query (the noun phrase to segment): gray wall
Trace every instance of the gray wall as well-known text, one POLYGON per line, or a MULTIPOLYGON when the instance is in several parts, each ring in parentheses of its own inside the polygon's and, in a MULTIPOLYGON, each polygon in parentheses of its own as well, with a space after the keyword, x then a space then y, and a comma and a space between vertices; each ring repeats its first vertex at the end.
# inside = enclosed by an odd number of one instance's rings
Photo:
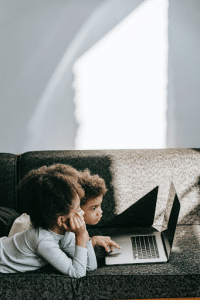
MULTIPOLYGON (((59 148, 62 149, 62 143, 67 144, 69 149, 73 149, 76 129, 77 125, 74 115, 74 107, 72 91, 66 87, 66 94, 63 100, 62 91, 56 95, 57 99, 56 107, 51 108, 49 113, 48 108, 52 99, 46 95, 53 86, 51 86, 51 78, 64 54, 70 45, 74 37, 80 29, 91 13, 102 1, 97 1, 88 0, 84 1, 42 0, 31 1, 29 0, 4 0, 0 2, 1 19, 1 45, 0 49, 1 65, 1 76, 0 80, 1 86, 0 134, 1 141, 0 148, 1 152, 21 153, 28 150, 34 150, 47 149, 51 148, 53 143, 55 149, 59 148), (43 121, 42 124, 35 124, 35 116, 39 108, 38 123, 42 117, 43 121), (62 127, 58 125, 62 119, 62 127), (46 123, 49 127, 44 127, 46 123), (68 131, 64 130, 68 126, 68 131), (35 126, 40 127, 39 130, 35 126)), ((70 71, 67 76, 72 76, 70 71)))
MULTIPOLYGON (((146 0, 125 1, 115 0, 78 0, 74 1, 54 0, 1 0, 0 5, 1 16, 0 43, 4 46, 0 48, 0 136, 0 152, 20 153, 31 150, 66 149, 75 149, 75 141, 77 130, 79 125, 75 116, 75 110, 73 82, 74 81, 73 64, 77 59, 135 9, 146 0)), ((167 104, 167 126, 166 147, 200 147, 200 130, 198 114, 200 104, 199 100, 200 56, 200 0, 169 0, 169 29, 168 33, 169 41, 168 79, 167 104)))
POLYGON ((167 139, 167 147, 200 147, 200 120, 199 116, 200 108, 200 20, 200 0, 169 0, 169 29, 168 33, 169 37, 169 54, 168 77, 168 95, 167 99, 168 109, 167 122, 168 126, 167 139))

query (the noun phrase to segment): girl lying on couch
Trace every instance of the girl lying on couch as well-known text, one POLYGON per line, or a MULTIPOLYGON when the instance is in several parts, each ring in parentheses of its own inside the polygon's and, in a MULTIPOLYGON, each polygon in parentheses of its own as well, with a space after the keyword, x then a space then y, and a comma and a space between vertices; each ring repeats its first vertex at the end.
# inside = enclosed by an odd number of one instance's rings
MULTIPOLYGON (((46 188, 38 189, 36 184, 37 180, 29 179, 35 177, 36 172, 37 176, 41 176, 45 169, 46 174, 53 174, 57 176, 61 174, 65 176, 72 176, 72 178, 76 178, 77 183, 80 184, 84 191, 81 196, 81 206, 82 210, 77 215, 75 211, 75 220, 73 215, 74 211, 72 210, 65 218, 61 218, 64 223, 61 223, 61 226, 57 227, 56 222, 53 228, 47 230, 52 234, 53 232, 61 236, 59 239, 57 235, 57 241, 59 242, 61 250, 72 258, 75 258, 78 246, 77 241, 81 240, 76 236, 80 234, 76 225, 81 226, 81 221, 83 221, 83 214, 87 224, 93 225, 99 222, 102 216, 101 204, 105 193, 107 191, 104 180, 97 175, 91 175, 88 169, 80 173, 72 167, 60 164, 57 164, 50 167, 44 167, 31 171, 22 181, 19 188, 23 205, 27 207, 26 211, 29 211, 33 227, 39 231, 39 227, 36 227, 34 219, 38 215, 39 211, 36 209, 34 214, 35 205, 33 204, 32 213, 31 210, 31 202, 34 203, 34 197, 39 198, 38 193, 43 193, 43 197, 47 198, 42 205, 43 207, 48 209, 50 202, 48 204, 48 196, 46 188), (72 243, 67 246, 66 242, 62 243, 63 237, 66 239, 67 235, 70 231, 74 233, 76 242, 72 243), (27 182, 31 182, 31 188, 28 188, 27 182), (31 196, 30 190, 33 192, 31 196)), ((30 225, 30 217, 24 213, 14 223, 10 231, 9 237, 12 237, 16 233, 29 228, 28 233, 31 228, 30 225)), ((108 245, 112 251, 112 246, 119 248, 121 247, 109 238, 111 237, 99 236, 92 237, 92 246, 98 245, 104 247, 108 252, 109 250, 108 245)), ((93 251, 91 251, 91 243, 87 239, 88 257, 88 263, 87 270, 94 270, 96 267, 96 262, 93 251), (91 260, 89 254, 91 254, 91 260)), ((9 267, 5 265, 3 269, 0 263, 0 272, 12 272, 34 270, 44 265, 44 261, 41 266, 29 266, 28 269, 19 268, 15 270, 9 269, 9 267)), ((60 270, 58 265, 51 261, 45 254, 43 258, 57 269, 66 275, 66 268, 64 271, 62 265, 60 270)), ((72 277, 78 277, 85 276, 76 272, 72 274, 70 269, 68 274, 72 277)), ((24 233, 20 239, 26 241, 28 234, 24 233)), ((18 234, 13 240, 19 240, 18 234)), ((60 218, 56 218, 58 225, 60 218)), ((5 238, 2 245, 6 243, 5 238)), ((55 184, 52 188, 56 189, 55 184)), ((48 194, 51 195, 50 189, 48 194)), ((72 264, 72 270, 73 268, 73 262, 72 264)))
MULTIPOLYGON (((96 225, 101 219, 102 215, 102 211, 101 206, 103 199, 103 197, 107 191, 106 185, 104 179, 96 175, 91 175, 89 170, 85 169, 82 173, 80 170, 78 175, 79 177, 78 181, 85 192, 84 197, 80 198, 80 203, 81 209, 84 211, 84 215, 83 215, 85 223, 91 225, 96 225)), ((17 233, 28 229, 31 227, 30 216, 24 213, 16 219, 13 224, 9 234, 9 237, 17 233)), ((93 247, 96 245, 104 247, 107 252, 113 251, 113 247, 120 248, 120 247, 116 242, 112 241, 109 236, 94 236, 90 239, 92 239, 92 243, 93 247)), ((56 164, 57 168, 66 168, 66 166, 61 164, 56 164)))
POLYGON ((88 234, 83 216, 84 213, 80 207, 80 200, 84 195, 84 190, 78 182, 78 171, 69 166, 63 165, 55 165, 48 167, 44 166, 36 170, 32 170, 21 182, 19 186, 20 196, 22 204, 30 216, 32 228, 9 237, 4 237, 0 238, 0 272, 5 273, 10 273, 32 271, 40 268, 49 263, 50 264, 64 274, 74 278, 78 278, 86 275, 86 270, 95 270, 97 266, 96 258, 92 243, 88 234))

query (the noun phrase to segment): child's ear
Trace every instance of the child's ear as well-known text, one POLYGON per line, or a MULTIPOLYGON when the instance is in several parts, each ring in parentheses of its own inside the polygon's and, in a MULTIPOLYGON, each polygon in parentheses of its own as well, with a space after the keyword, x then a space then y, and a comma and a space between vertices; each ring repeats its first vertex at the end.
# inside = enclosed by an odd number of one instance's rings
POLYGON ((57 223, 59 227, 61 227, 63 222, 63 217, 61 216, 60 215, 57 219, 57 223))

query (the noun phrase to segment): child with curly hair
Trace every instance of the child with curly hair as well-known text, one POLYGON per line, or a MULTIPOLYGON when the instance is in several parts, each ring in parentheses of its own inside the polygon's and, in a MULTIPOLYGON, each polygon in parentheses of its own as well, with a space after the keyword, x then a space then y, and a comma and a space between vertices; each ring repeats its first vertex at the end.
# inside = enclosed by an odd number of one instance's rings
MULTIPOLYGON (((96 175, 91 175, 89 169, 86 169, 82 172, 80 172, 82 176, 80 176, 78 181, 84 190, 85 194, 81 199, 81 207, 84 212, 84 219, 86 224, 95 225, 101 220, 103 212, 101 208, 102 200, 103 202, 103 197, 107 191, 106 185, 104 179, 96 175)), ((96 245, 104 247, 107 252, 113 251, 113 246, 119 249, 121 248, 116 242, 112 241, 109 236, 92 236, 92 243, 94 247, 96 245), (107 248, 110 247, 110 251, 109 248, 107 248)))
POLYGON ((80 205, 80 198, 84 198, 84 190, 78 182, 79 176, 79 172, 73 168, 66 165, 58 164, 48 167, 44 166, 32 171, 20 182, 19 191, 22 205, 30 216, 32 227, 22 232, 15 234, 10 237, 4 237, 0 238, 0 272, 7 273, 23 272, 36 270, 44 266, 49 263, 55 268, 64 274, 74 278, 78 278, 86 275, 86 270, 94 270, 98 267, 93 246, 88 234, 80 205))

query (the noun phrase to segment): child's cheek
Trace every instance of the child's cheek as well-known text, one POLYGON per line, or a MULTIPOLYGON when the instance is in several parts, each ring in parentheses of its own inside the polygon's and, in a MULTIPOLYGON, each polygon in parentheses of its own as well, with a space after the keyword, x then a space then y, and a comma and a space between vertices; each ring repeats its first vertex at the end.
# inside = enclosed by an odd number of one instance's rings
POLYGON ((83 217, 85 222, 87 221, 87 216, 86 213, 83 217))
POLYGON ((89 220, 92 216, 92 214, 89 210, 89 212, 86 212, 84 216, 85 218, 85 219, 89 220))

